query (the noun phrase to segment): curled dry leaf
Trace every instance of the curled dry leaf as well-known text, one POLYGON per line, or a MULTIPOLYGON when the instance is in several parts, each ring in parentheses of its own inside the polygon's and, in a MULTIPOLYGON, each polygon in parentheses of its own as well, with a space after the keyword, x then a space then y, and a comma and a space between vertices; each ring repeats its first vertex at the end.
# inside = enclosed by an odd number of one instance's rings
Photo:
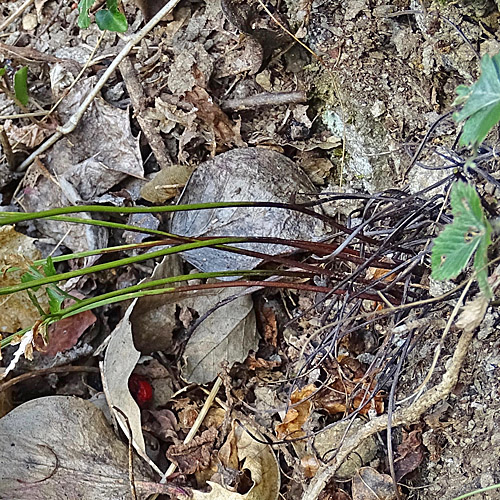
POLYGON ((139 452, 145 453, 145 445, 141 425, 140 409, 130 393, 128 385, 128 381, 140 357, 140 353, 135 348, 132 335, 132 328, 130 320, 130 316, 137 301, 133 301, 120 322, 111 334, 102 367, 102 374, 103 386, 107 401, 125 434, 129 434, 127 425, 122 414, 114 409, 115 406, 125 414, 132 432, 134 445, 139 452))
MULTIPOLYGON (((223 455, 226 467, 234 467, 239 463, 239 471, 249 470, 253 484, 246 493, 239 493, 226 488, 219 483, 212 481, 207 481, 211 488, 210 492, 193 491, 193 500, 276 500, 279 494, 280 480, 279 465, 271 447, 256 441, 241 425, 235 425, 227 440, 233 441, 229 445, 225 444, 226 450, 223 455)), ((259 432, 252 428, 248 428, 248 431, 258 438, 263 439, 259 432)))
MULTIPOLYGON (((12 500, 45 500, 51 498, 78 498, 84 500, 105 500, 130 497, 130 490, 128 470, 128 448, 116 436, 100 410, 90 402, 75 397, 51 396, 30 401, 16 408, 0 420, 0 469, 2 473, 0 484, 0 498, 12 500)), ((147 471, 139 460, 134 460, 135 477, 138 481, 151 479, 147 471)))
POLYGON ((234 124, 224 112, 213 100, 205 89, 197 86, 186 93, 185 100, 195 106, 197 116, 213 135, 213 141, 218 145, 224 145, 229 146, 233 145, 242 147, 246 145, 241 137, 238 123, 234 124))
POLYGON ((179 193, 181 188, 186 184, 193 169, 185 165, 171 165, 170 167, 164 168, 157 173, 152 180, 146 183, 141 190, 141 197, 152 203, 161 204, 174 197, 179 193))
POLYGON ((392 500, 396 499, 396 496, 393 483, 391 477, 385 474, 381 474, 371 467, 363 467, 354 475, 352 482, 352 496, 353 500, 392 500))
POLYGON ((456 326, 467 331, 474 331, 482 322, 486 313, 490 301, 481 293, 473 300, 467 303, 464 307, 456 323, 456 326))
POLYGON ((303 388, 294 391, 291 396, 291 403, 292 407, 289 408, 282 423, 276 426, 276 433, 279 440, 288 438, 293 439, 305 436, 305 432, 303 428, 312 411, 313 405, 311 397, 317 389, 312 383, 303 388))
POLYGON ((193 474, 201 471, 207 468, 210 464, 213 457, 215 440, 217 439, 218 433, 217 429, 213 427, 206 430, 200 435, 195 437, 187 444, 182 443, 177 445, 173 445, 168 448, 165 455, 174 463, 178 466, 179 470, 182 474, 193 474))
POLYGON ((401 478, 418 468, 424 457, 424 448, 421 435, 421 428, 412 430, 411 432, 403 431, 403 439, 397 448, 397 452, 398 456, 394 463, 396 479, 399 482, 401 478))

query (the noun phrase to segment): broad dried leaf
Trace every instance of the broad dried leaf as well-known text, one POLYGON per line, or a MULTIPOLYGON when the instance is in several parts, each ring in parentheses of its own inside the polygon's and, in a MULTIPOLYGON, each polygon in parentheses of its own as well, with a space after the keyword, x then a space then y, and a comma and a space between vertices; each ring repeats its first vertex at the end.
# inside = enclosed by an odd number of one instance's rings
MULTIPOLYGON (((16 231, 13 226, 0 226, 0 287, 9 286, 20 283, 21 277, 33 261, 41 258, 41 254, 34 244, 36 240, 16 231), (11 266, 20 267, 22 270, 6 273, 5 271, 11 266)), ((40 318, 40 313, 31 301, 26 291, 0 297, 0 333, 5 334, 12 333, 31 326, 40 318)), ((34 293, 43 308, 48 310, 48 302, 44 291, 41 289, 34 293)))
MULTIPOLYGON (((185 363, 182 369, 183 378, 193 383, 203 385, 215 379, 224 364, 231 366, 236 362, 243 362, 247 356, 250 350, 256 350, 258 346, 258 337, 252 298, 248 295, 243 295, 230 303, 217 309, 204 320, 196 329, 187 343, 183 356, 185 363)), ((201 293, 191 294, 180 302, 184 306, 197 311, 200 316, 211 309, 221 301, 244 290, 244 288, 225 288, 218 290, 205 290, 201 293)))
POLYGON ((396 499, 393 483, 391 477, 385 474, 381 474, 371 467, 363 467, 357 472, 352 481, 352 500, 392 500, 396 499))
MULTIPOLYGON (((224 201, 248 201, 291 202, 299 192, 315 193, 314 186, 303 172, 290 159, 274 151, 256 148, 242 148, 229 151, 201 164, 192 175, 180 200, 181 204, 224 201)), ((177 212, 172 216, 171 231, 177 234, 188 236, 254 236, 277 237, 288 239, 307 239, 318 240, 324 233, 324 224, 313 217, 288 210, 273 208, 253 208, 244 207, 194 211, 177 212)), ((183 257, 200 270, 205 271, 246 269, 255 267, 261 261, 256 258, 206 248, 183 253, 183 257)), ((251 243, 239 245, 245 248, 273 255, 289 250, 285 245, 279 245, 251 243)))
MULTIPOLYGON (((75 397, 51 396, 30 401, 16 408, 0 420, 0 469, 2 473, 0 484, 0 498, 12 500, 45 500, 51 498, 77 498, 84 500, 131 499, 128 471, 128 449, 116 436, 100 410, 90 402, 75 397)), ((149 479, 146 470, 139 460, 134 460, 135 476, 138 481, 149 479)))
POLYGON ((130 316, 137 301, 133 301, 126 311, 124 316, 112 333, 107 347, 102 370, 104 390, 108 404, 114 413, 124 433, 128 435, 128 427, 122 414, 112 408, 115 407, 125 414, 132 432, 134 445, 139 451, 145 454, 145 445, 141 425, 140 409, 130 393, 128 386, 128 381, 140 357, 140 353, 135 348, 132 335, 132 326, 130 320, 130 316))
MULTIPOLYGON (((278 463, 271 447, 263 444, 257 441, 239 425, 234 428, 234 435, 236 439, 237 454, 241 470, 247 469, 250 471, 253 485, 247 493, 243 494, 228 490, 216 482, 207 481, 211 488, 210 492, 206 493, 194 490, 193 495, 194 500, 275 500, 278 498, 280 486, 280 476, 278 463)), ((249 427, 249 432, 261 439, 263 439, 259 432, 249 427)))

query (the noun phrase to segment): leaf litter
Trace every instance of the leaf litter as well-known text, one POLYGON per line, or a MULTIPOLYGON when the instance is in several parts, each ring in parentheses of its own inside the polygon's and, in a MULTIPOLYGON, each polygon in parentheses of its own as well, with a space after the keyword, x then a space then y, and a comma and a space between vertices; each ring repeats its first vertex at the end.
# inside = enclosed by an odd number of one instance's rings
MULTIPOLYGON (((253 293, 273 309, 256 323, 252 297, 237 287, 146 296, 125 307, 110 305, 56 328, 73 330, 66 340, 49 342, 50 355, 84 345, 90 349, 81 359, 94 364, 106 347, 102 381, 109 403, 126 436, 131 425, 138 450, 147 462, 153 458, 156 472, 167 470, 169 458, 180 467, 167 481, 180 497, 192 488, 194 498, 278 498, 300 498, 308 482, 312 483, 345 440, 351 440, 365 428, 357 415, 373 417, 386 411, 387 394, 397 357, 403 353, 392 320, 364 323, 359 317, 380 311, 383 298, 395 305, 426 298, 427 276, 418 265, 402 274, 387 272, 419 252, 431 233, 427 229, 450 221, 440 202, 389 190, 372 198, 356 194, 356 186, 373 184, 348 174, 355 200, 333 192, 333 199, 316 210, 320 214, 349 214, 344 239, 353 228, 366 224, 349 246, 351 260, 335 260, 335 247, 300 254, 301 259, 333 274, 314 277, 314 283, 340 289, 339 295, 296 291, 253 293), (225 390, 190 443, 182 444, 201 411, 205 397, 201 387, 219 375, 225 378, 225 390), (151 401, 139 406, 130 394, 130 375, 134 381, 152 385, 151 401), (278 465, 275 448, 264 443, 282 438, 278 465), (379 302, 362 298, 366 290, 379 293, 379 302), (247 414, 244 426, 236 418, 236 406, 247 414), (341 323, 327 332, 321 328, 334 319, 341 323), (289 443, 298 433, 304 441, 289 443)), ((0 185, 0 196, 14 205, 7 210, 30 210, 91 202, 139 205, 145 200, 151 203, 250 200, 292 203, 316 200, 319 192, 337 191, 339 170, 344 166, 343 140, 347 140, 347 161, 356 160, 356 138, 322 127, 322 104, 328 100, 320 78, 321 68, 304 69, 311 61, 257 3, 209 2, 202 5, 185 5, 164 17, 130 57, 145 92, 139 105, 130 103, 119 74, 113 76, 73 133, 57 142, 29 168, 20 192, 13 194, 11 182, 18 174, 8 167, 0 185), (170 163, 147 185, 160 166, 140 129, 139 112, 163 142, 170 163), (272 101, 278 95, 300 94, 300 100, 272 101)), ((395 70, 394 83, 432 101, 432 91, 414 82, 408 69, 398 84, 398 54, 413 55, 411 42, 423 27, 401 27, 400 18, 380 15, 386 4, 370 9, 361 2, 350 2, 325 11, 317 5, 287 5, 288 19, 279 8, 272 15, 301 38, 309 29, 309 43, 340 63, 337 75, 352 99, 358 99, 364 112, 352 114, 361 136, 367 131, 359 123, 359 115, 383 147, 395 151, 380 131, 381 123, 392 132, 422 127, 412 108, 405 111, 408 123, 401 125, 398 103, 404 89, 391 101, 366 102, 378 91, 385 94, 393 83, 380 72, 383 54, 395 70), (371 62, 352 52, 375 27, 378 35, 369 42, 371 62), (379 33, 393 33, 394 55, 377 45, 379 33), (373 67, 383 83, 360 91, 359 85, 371 82, 373 67), (355 41, 333 48, 333 37, 355 41)), ((94 24, 77 34, 75 9, 37 0, 35 17, 31 11, 12 23, 6 45, 13 47, 13 71, 28 63, 29 96, 47 109, 61 95, 58 118, 48 120, 45 128, 22 118, 12 118, 5 130, 14 148, 13 162, 35 148, 60 123, 64 123, 123 44, 115 34, 106 32, 86 72, 70 93, 66 91, 101 36, 94 24), (31 47, 16 47, 16 27, 22 27, 32 38, 31 47)), ((321 241, 332 227, 288 210, 235 209, 177 213, 170 222, 160 217, 130 217, 128 222, 144 229, 170 229, 186 236, 245 235, 321 241)), ((270 265, 255 257, 206 250, 167 260, 158 266, 137 265, 75 282, 78 290, 92 295, 147 278, 167 277, 199 270, 238 269, 270 265)), ((370 435, 345 462, 323 494, 338 499, 392 498, 394 486, 382 462, 374 459, 381 449, 370 435)), ((62 222, 45 221, 21 226, 19 230, 36 237, 41 252, 27 258, 105 247, 107 243, 148 242, 148 234, 109 232, 95 226, 70 226, 62 222)), ((96 378, 48 375, 30 392, 24 382, 15 393, 20 401, 52 391, 65 391, 74 382, 85 399, 102 389, 96 378)), ((396 445, 397 476, 410 475, 422 461, 419 437, 405 432, 396 445)), ((457 327, 479 328, 487 307, 484 298, 467 305, 457 327)), ((109 447, 120 446, 118 497, 130 494, 126 447, 112 434, 109 447)), ((143 16, 130 1, 122 3, 133 33, 139 28, 143 16)), ((425 38, 424 75, 433 65, 447 71, 429 52, 436 48, 425 38)), ((408 327, 412 349, 425 351, 419 340, 426 330, 408 327)), ((290 252, 292 247, 260 244, 250 247, 264 253, 290 252)), ((94 441, 75 452, 83 458, 102 449, 94 441)), ((1 94, 2 114, 12 114, 18 110, 1 94)), ((26 266, 24 251, 14 251, 11 264, 26 266)), ((145 17, 150 18, 161 2, 152 7, 138 1, 145 17)), ((461 75, 467 75, 471 67, 458 67, 450 54, 448 62, 461 75)), ((28 300, 15 309, 31 311, 30 322, 37 312, 28 300)), ((18 446, 20 465, 33 446, 18 446)), ((14 12, 20 1, 3 6, 2 14, 14 12)), ((67 480, 74 490, 82 485, 78 476, 67 480)), ((83 263, 73 260, 59 268, 77 268, 83 263)), ((420 98, 411 97, 412 106, 422 112, 420 98)), ((53 452, 42 457, 65 456, 54 444, 53 452)), ((89 498, 99 498, 100 478, 89 498)), ((390 156, 394 173, 400 167, 393 152, 390 156)), ((414 383, 404 387, 410 396, 418 381, 418 371, 414 383)), ((397 321, 413 324, 403 312, 397 321)), ((43 482, 54 485, 49 470, 43 482)), ((42 412, 47 398, 38 397, 42 412)), ((9 333, 23 326, 10 324, 9 333)), ((207 283, 189 280, 194 287, 207 283)), ((13 346, 5 363, 12 362, 13 346)), ((39 480, 34 470, 29 482, 39 480)), ((147 476, 136 476, 138 486, 147 476)), ((81 423, 87 418, 75 410, 81 423)), ((109 435, 99 426, 96 434, 109 435)), ((84 402, 73 397, 76 407, 84 402)))

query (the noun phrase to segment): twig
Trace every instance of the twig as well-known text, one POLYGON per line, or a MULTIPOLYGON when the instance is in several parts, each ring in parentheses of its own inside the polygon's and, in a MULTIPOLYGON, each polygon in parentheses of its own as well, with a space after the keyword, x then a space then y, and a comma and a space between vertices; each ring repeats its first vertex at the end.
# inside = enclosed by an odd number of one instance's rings
MULTIPOLYGON (((215 399, 220 388, 222 384, 222 378, 219 376, 215 382, 213 387, 192 427, 183 442, 186 446, 193 438, 198 431, 213 402, 215 399)), ((163 478, 161 482, 164 482, 175 470, 178 466, 176 464, 172 463, 169 467, 163 478)))
POLYGON ((51 367, 35 371, 22 374, 7 381, 0 385, 0 392, 4 391, 17 384, 24 381, 29 379, 54 373, 71 373, 80 372, 95 373, 99 373, 99 368, 95 367, 87 366, 59 366, 57 367, 51 367))
POLYGON ((58 128, 56 132, 33 152, 19 167, 20 170, 24 170, 33 162, 36 157, 44 152, 62 137, 72 132, 78 124, 82 116, 121 62, 127 56, 134 46, 138 44, 161 20, 165 16, 178 4, 180 0, 170 0, 138 33, 131 38, 120 52, 115 58, 99 80, 93 89, 87 96, 79 108, 68 120, 64 126, 58 128))
POLYGON ((137 121, 147 139, 153 153, 159 165, 163 169, 172 165, 172 160, 168 154, 164 143, 159 132, 155 128, 151 122, 143 117, 143 112, 145 108, 146 97, 144 93, 143 88, 136 71, 129 57, 125 57, 119 66, 119 69, 129 94, 137 121))
POLYGON ((304 91, 296 91, 294 92, 286 92, 274 93, 266 92, 243 98, 230 99, 222 101, 221 108, 225 111, 241 111, 266 106, 273 106, 287 104, 292 104, 306 102, 307 97, 304 91))
MULTIPOLYGON (((392 426, 407 425, 418 422, 422 414, 444 398, 446 398, 458 381, 459 373, 466 356, 474 334, 474 330, 464 330, 458 342, 450 364, 440 383, 428 391, 419 399, 406 408, 400 410, 393 415, 392 426)), ((333 462, 320 469, 302 496, 302 500, 316 500, 326 485, 349 454, 356 450, 360 443, 370 436, 387 428, 388 419, 387 415, 382 415, 371 420, 354 436, 346 440, 345 444, 339 451, 333 462)))

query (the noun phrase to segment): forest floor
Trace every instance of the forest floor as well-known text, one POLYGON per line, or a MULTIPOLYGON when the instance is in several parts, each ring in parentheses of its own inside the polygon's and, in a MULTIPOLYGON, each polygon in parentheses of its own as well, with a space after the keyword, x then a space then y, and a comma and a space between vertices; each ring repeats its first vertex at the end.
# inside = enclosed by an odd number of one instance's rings
MULTIPOLYGON (((115 258, 148 257, 144 247, 156 238, 157 259, 130 261, 56 283, 77 301, 135 286, 142 281, 194 274, 167 294, 109 303, 50 324, 47 342, 34 335, 32 359, 16 359, 17 343, 2 349, 4 367, 15 367, 0 387, 0 470, 9 470, 8 479, 0 482, 0 499, 72 498, 132 498, 131 485, 137 487, 138 499, 159 493, 162 498, 329 500, 450 499, 500 482, 500 361, 499 312, 492 306, 483 317, 457 323, 456 304, 470 302, 479 292, 475 282, 462 297, 467 272, 447 283, 430 279, 430 242, 452 218, 448 199, 451 183, 459 178, 474 183, 489 217, 499 217, 498 126, 489 134, 472 169, 464 165, 472 152, 457 145, 461 127, 452 117, 457 86, 474 84, 480 73, 482 55, 500 52, 500 12, 493 0, 453 2, 390 0, 181 1, 127 50, 127 44, 165 2, 121 2, 130 26, 126 33, 101 32, 93 21, 87 29, 78 28, 78 6, 56 0, 15 1, 0 4, 0 174, 0 212, 38 212, 64 206, 136 207, 219 202, 266 202, 268 206, 222 208, 189 212, 74 215, 87 218, 86 224, 46 219, 0 226, 0 287, 18 285, 20 274, 6 272, 13 264, 25 270, 36 260, 53 256, 57 274, 110 262, 115 258), (205 248, 168 256, 166 231, 185 237, 253 237, 240 254, 205 248), (218 288, 203 274, 256 268, 263 274, 245 277, 244 286, 218 288), (15 72, 27 66, 28 103, 16 101, 15 72), (137 245, 111 254, 80 256, 82 252, 122 245, 137 245), (133 436, 135 478, 130 475, 127 434, 133 436), (84 101, 102 81, 103 85, 78 116, 84 101), (210 409, 200 428, 196 421, 205 406, 210 409), (206 402, 214 381, 218 399, 206 402), (167 468, 171 474, 165 486, 158 481, 167 468), (185 442, 193 425, 198 432, 190 443, 185 442), (276 268, 296 275, 272 276, 276 268), (393 412, 393 426, 387 429, 387 412, 393 412)), ((51 310, 49 288, 0 296, 0 328, 4 338, 34 325, 51 310)), ((500 499, 500 488, 473 497, 500 499)), ((104 1, 91 8, 91 20, 104 1)), ((491 266, 492 282, 500 273, 491 266)))

